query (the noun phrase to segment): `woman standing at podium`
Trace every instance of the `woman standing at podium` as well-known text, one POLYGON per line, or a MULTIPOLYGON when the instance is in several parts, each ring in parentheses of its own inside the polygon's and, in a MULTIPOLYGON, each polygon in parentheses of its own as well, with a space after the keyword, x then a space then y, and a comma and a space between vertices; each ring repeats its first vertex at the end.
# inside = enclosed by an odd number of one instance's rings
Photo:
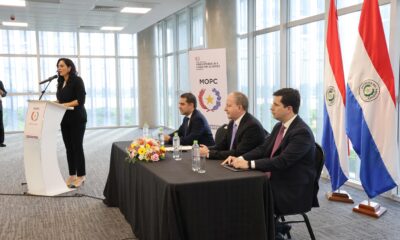
POLYGON ((74 64, 70 59, 64 58, 60 58, 57 62, 57 70, 59 75, 56 95, 59 103, 67 107, 73 107, 73 110, 67 110, 61 122, 61 130, 64 143, 65 144, 69 170, 69 177, 66 181, 68 187, 74 188, 78 188, 84 183, 86 174, 85 169, 85 160, 83 148, 83 140, 86 127, 87 118, 87 114, 84 106, 86 94, 83 79, 79 77, 74 64))

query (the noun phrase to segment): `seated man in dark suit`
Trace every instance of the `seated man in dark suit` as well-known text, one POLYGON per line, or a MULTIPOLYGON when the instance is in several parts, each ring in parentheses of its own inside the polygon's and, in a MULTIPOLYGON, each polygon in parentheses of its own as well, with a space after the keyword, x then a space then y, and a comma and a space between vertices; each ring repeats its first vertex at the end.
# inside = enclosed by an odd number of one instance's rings
POLYGON ((266 172, 270 177, 270 181, 273 193, 275 209, 275 214, 289 214, 309 211, 312 206, 313 200, 314 180, 316 176, 315 163, 315 142, 313 134, 308 125, 297 115, 300 104, 300 95, 297 90, 290 88, 283 88, 274 93, 273 102, 271 109, 273 117, 279 121, 273 129, 270 137, 260 146, 245 154, 240 157, 228 157, 222 164, 232 164, 235 168, 250 169, 254 169, 266 172))
POLYGON ((194 140, 198 140, 199 144, 203 144, 207 146, 211 146, 215 144, 210 128, 206 119, 201 112, 196 109, 197 105, 196 97, 191 93, 185 93, 180 96, 179 105, 180 114, 185 115, 183 122, 177 131, 175 131, 169 135, 165 135, 164 138, 166 143, 172 144, 172 139, 175 132, 178 132, 180 139, 180 145, 192 145, 194 140))
POLYGON ((248 112, 248 99, 243 93, 237 92, 233 92, 228 95, 225 110, 230 121, 227 129, 227 133, 222 140, 218 142, 215 146, 209 148, 205 146, 201 146, 200 150, 200 154, 210 159, 225 159, 229 156, 239 156, 249 151, 263 143, 266 136, 266 134, 260 122, 248 112))

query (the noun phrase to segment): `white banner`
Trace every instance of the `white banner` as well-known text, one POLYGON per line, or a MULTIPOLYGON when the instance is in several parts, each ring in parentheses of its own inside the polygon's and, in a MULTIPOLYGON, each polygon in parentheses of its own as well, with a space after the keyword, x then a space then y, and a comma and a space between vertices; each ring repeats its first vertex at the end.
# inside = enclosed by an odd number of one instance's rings
POLYGON ((189 76, 191 83, 191 92, 196 96, 198 104, 197 109, 203 113, 212 129, 216 129, 221 125, 229 121, 224 110, 226 102, 227 92, 227 81, 226 58, 226 49, 209 49, 189 51, 189 76))

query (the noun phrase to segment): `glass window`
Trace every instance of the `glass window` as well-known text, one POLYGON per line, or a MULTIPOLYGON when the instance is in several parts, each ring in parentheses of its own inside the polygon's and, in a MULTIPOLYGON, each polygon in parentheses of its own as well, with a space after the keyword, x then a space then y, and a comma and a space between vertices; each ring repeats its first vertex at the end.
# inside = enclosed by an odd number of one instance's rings
POLYGON ((323 93, 324 65, 324 27, 325 21, 318 21, 294 27, 289 30, 289 80, 290 86, 299 90, 301 95, 301 104, 299 114, 311 128, 316 136, 316 140, 320 142, 322 135, 322 131, 323 105, 324 101, 322 91, 323 93))
POLYGON ((204 6, 202 5, 196 5, 198 6, 192 8, 192 47, 199 47, 204 45, 204 22, 203 24, 204 18, 203 19, 204 10, 204 6))
POLYGON ((175 67, 174 61, 174 57, 172 56, 168 56, 166 60, 166 69, 167 79, 166 78, 167 85, 167 114, 167 126, 172 128, 176 128, 178 122, 177 119, 178 114, 177 110, 178 102, 178 98, 176 92, 175 67))
POLYGON ((124 70, 120 72, 121 86, 120 95, 121 99, 120 108, 120 113, 121 125, 133 125, 138 124, 138 96, 137 92, 138 86, 138 74, 136 66, 137 66, 137 59, 119 59, 119 68, 124 70))
MULTIPOLYGON (((36 100, 38 99, 36 95, 29 95, 17 96, 7 95, 3 100, 3 120, 5 131, 24 131, 26 112, 27 112, 28 100, 36 100)), ((9 90, 6 85, 5 87, 8 92, 9 90)))
POLYGON ((237 3, 237 17, 236 15, 237 21, 237 33, 239 34, 243 34, 248 32, 248 1, 246 0, 237 0, 236 5, 237 3))
POLYGON ((342 8, 354 5, 359 4, 363 2, 363 0, 337 0, 337 9, 342 8))
POLYGON ((39 44, 40 54, 51 55, 77 55, 77 38, 76 33, 70 32, 39 32, 39 44))
POLYGON ((271 130, 277 121, 271 116, 270 109, 272 102, 272 93, 280 88, 280 50, 279 31, 266 34, 260 35, 256 37, 256 76, 256 81, 255 96, 256 100, 255 109, 255 115, 262 123, 265 129, 271 130))
POLYGON ((289 12, 290 20, 295 20, 304 18, 319 14, 324 13, 325 9, 325 0, 289 0, 289 12))
POLYGON ((135 34, 118 34, 118 55, 121 56, 137 56, 137 35, 135 34))
POLYGON ((85 84, 86 94, 86 101, 85 105, 88 115, 88 127, 113 126, 117 125, 116 86, 115 58, 81 58, 81 76, 85 84))
POLYGON ((174 50, 174 44, 175 40, 174 36, 175 30, 175 19, 173 18, 171 18, 167 21, 166 26, 166 53, 172 53, 174 50))
POLYGON ((258 30, 277 25, 280 21, 280 1, 278 0, 256 0, 256 9, 255 7, 256 15, 256 30, 258 30))
POLYGON ((115 56, 115 47, 114 34, 112 33, 79 33, 80 54, 82 55, 103 56, 115 56))
POLYGON ((160 116, 164 116, 159 119, 161 125, 165 126, 167 125, 165 117, 166 116, 166 112, 165 96, 166 98, 165 89, 166 85, 164 79, 164 71, 163 73, 164 65, 164 60, 162 57, 158 57, 157 66, 157 80, 158 78, 157 96, 159 96, 158 100, 159 106, 160 116))
POLYGON ((241 39, 239 37, 238 42, 238 53, 237 51, 238 57, 238 90, 242 92, 248 96, 249 91, 248 86, 249 85, 248 78, 248 45, 247 40, 249 39, 245 38, 241 39))
POLYGON ((183 50, 188 48, 188 25, 189 27, 188 20, 188 14, 189 13, 185 12, 179 15, 178 16, 178 46, 179 44, 178 50, 183 50))
POLYGON ((0 30, 0 54, 37 54, 35 31, 11 30, 0 30))
POLYGON ((0 57, 0 78, 3 82, 8 93, 37 93, 39 89, 38 85, 37 59, 34 57, 0 57))
POLYGON ((188 67, 189 69, 188 62, 188 54, 186 51, 185 53, 179 54, 179 87, 180 93, 191 91, 191 84, 188 73, 188 67))

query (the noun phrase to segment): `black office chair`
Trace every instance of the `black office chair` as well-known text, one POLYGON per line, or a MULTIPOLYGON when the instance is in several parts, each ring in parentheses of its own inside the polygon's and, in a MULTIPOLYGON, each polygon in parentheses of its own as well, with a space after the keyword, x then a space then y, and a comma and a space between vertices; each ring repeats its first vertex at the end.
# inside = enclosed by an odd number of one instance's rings
POLYGON ((224 124, 218 128, 215 135, 215 144, 217 145, 223 141, 226 135, 228 130, 227 128, 228 124, 224 124))
MULTIPOLYGON (((313 201, 312 206, 313 207, 319 207, 318 197, 317 197, 319 189, 319 181, 324 164, 325 159, 323 150, 322 150, 321 146, 317 143, 316 144, 315 163, 316 175, 314 183, 313 201)), ((281 224, 302 223, 303 221, 306 225, 311 239, 315 240, 315 236, 312 229, 310 222, 307 215, 306 216, 306 212, 300 212, 296 214, 289 214, 292 215, 300 215, 302 216, 304 220, 292 221, 285 221, 285 216, 290 216, 288 215, 283 215, 285 214, 275 216, 275 223, 276 225, 281 224)), ((286 233, 288 239, 291 239, 290 231, 290 227, 286 233)))

